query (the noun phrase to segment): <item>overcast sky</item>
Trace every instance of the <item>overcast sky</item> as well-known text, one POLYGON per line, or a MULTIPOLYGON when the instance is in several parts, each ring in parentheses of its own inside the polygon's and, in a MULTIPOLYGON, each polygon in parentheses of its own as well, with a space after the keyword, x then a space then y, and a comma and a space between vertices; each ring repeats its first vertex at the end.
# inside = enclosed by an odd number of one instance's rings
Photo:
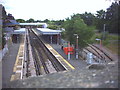
POLYGON ((6 13, 10 13, 16 18, 14 19, 19 19, 19 18, 27 20, 27 19, 32 18, 36 20, 43 20, 47 19, 52 20, 52 19, 54 20, 58 20, 62 19, 61 20, 71 16, 71 15, 78 13, 90 12, 94 14, 95 14, 97 10, 98 11, 102 9, 105 10, 110 6, 112 2, 111 2, 108 0, 0 0, 0 2, 3 6, 4 4, 5 10, 8 12, 6 13))

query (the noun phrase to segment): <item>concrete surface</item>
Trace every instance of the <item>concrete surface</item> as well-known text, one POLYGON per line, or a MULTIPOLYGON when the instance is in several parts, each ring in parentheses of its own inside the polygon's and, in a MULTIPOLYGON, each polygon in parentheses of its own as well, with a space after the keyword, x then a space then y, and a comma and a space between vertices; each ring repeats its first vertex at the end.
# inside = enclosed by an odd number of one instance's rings
POLYGON ((101 69, 95 69, 95 67, 90 69, 88 68, 84 68, 77 70, 73 70, 66 72, 67 71, 55 73, 54 74, 50 74, 42 76, 34 77, 30 77, 27 79, 23 80, 19 80, 11 82, 8 86, 10 88, 118 88, 118 71, 117 62, 114 62, 110 63, 104 66, 105 67, 101 69))
POLYGON ((14 72, 13 71, 14 66, 16 59, 16 57, 18 53, 19 45, 21 44, 17 43, 19 44, 14 44, 10 46, 9 51, 3 58, 2 61, 2 86, 3 88, 7 86, 6 85, 10 82, 11 76, 14 72))
POLYGON ((68 60, 68 56, 66 55, 65 54, 63 50, 61 49, 61 45, 51 44, 50 44, 63 58, 64 56, 64 60, 65 59, 74 67, 76 68, 74 69, 80 69, 87 66, 87 65, 86 61, 79 58, 80 59, 76 60, 75 55, 76 54, 71 55, 70 54, 71 58, 72 59, 68 60))

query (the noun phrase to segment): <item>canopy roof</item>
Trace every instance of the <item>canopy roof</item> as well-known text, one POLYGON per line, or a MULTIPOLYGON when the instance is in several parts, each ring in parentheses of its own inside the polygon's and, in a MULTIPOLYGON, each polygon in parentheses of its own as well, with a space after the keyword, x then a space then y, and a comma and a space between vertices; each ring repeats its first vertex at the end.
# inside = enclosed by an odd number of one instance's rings
POLYGON ((45 25, 47 23, 20 23, 20 25, 45 25))
POLYGON ((48 27, 47 26, 47 24, 45 23, 20 23, 21 26, 34 26, 43 25, 44 28, 48 27))
POLYGON ((13 30, 15 31, 11 34, 25 34, 25 28, 21 28, 17 30, 13 30))
POLYGON ((60 34, 61 32, 61 30, 54 30, 46 28, 37 28, 37 32, 38 31, 41 33, 39 34, 46 35, 51 35, 60 34))

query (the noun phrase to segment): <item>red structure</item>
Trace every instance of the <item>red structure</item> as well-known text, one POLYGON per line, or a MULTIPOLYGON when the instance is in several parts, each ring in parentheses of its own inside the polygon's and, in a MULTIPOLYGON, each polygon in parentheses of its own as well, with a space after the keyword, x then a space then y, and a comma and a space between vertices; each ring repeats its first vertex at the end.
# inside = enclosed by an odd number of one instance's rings
POLYGON ((64 47, 63 49, 65 54, 68 55, 68 52, 70 52, 70 54, 74 54, 74 48, 72 47, 64 47))

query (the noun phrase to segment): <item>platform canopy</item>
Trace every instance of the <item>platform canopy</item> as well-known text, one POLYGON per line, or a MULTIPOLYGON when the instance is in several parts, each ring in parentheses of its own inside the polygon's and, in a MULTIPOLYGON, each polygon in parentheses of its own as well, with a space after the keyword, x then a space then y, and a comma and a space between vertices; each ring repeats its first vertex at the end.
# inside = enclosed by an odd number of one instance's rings
POLYGON ((59 30, 54 30, 46 28, 39 28, 35 29, 39 32, 40 32, 41 35, 54 35, 59 34, 63 31, 59 30))
POLYGON ((21 28, 17 30, 13 30, 15 31, 11 34, 25 34, 25 28, 21 28))
POLYGON ((42 25, 45 29, 47 26, 47 24, 45 23, 20 23, 21 26, 37 26, 42 25))

